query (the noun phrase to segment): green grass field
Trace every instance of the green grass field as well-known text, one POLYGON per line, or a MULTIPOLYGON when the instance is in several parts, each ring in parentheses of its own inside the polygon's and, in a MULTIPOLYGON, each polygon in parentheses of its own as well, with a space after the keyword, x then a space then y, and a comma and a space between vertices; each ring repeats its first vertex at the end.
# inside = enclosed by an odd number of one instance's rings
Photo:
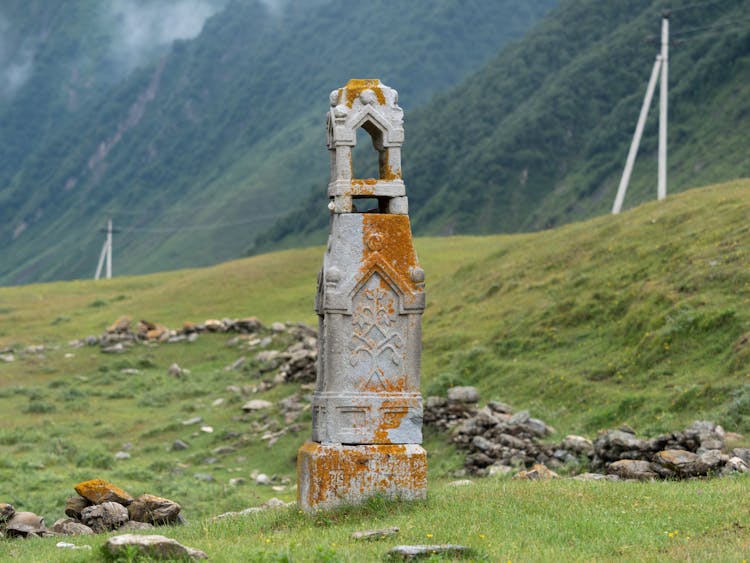
MULTIPOLYGON (((287 511, 218 523, 207 521, 212 515, 256 505, 273 496, 294 500, 294 452, 309 435, 309 413, 303 413, 298 432, 288 432, 270 449, 256 428, 284 426, 279 411, 242 417, 243 396, 226 389, 231 385, 252 385, 260 379, 253 355, 226 344, 232 335, 202 335, 196 342, 136 347, 119 356, 104 355, 96 348, 70 348, 67 341, 99 333, 122 314, 179 328, 184 321, 256 315, 267 325, 275 321, 315 322, 312 305, 321 247, 259 256, 210 268, 136 277, 0 288, 0 348, 12 347, 17 361, 0 364, 0 501, 42 514, 50 525, 59 516, 75 482, 93 478, 106 478, 136 495, 147 491, 179 501, 190 524, 166 534, 209 553, 213 560, 371 560, 381 558, 391 540, 362 546, 348 539, 352 530, 385 525, 401 526, 400 543, 464 543, 485 560, 743 560, 750 544, 747 508, 739 501, 747 493, 747 478, 654 484, 522 483, 502 479, 481 481, 473 487, 457 489, 445 486, 463 460, 444 438, 428 432, 430 495, 426 504, 404 506, 376 503, 362 509, 311 518, 287 511), (256 469, 287 483, 281 492, 253 483, 249 473, 256 469), (166 373, 173 361, 192 372, 179 382, 166 373), (207 433, 181 422, 197 415, 215 431, 207 433), (125 442, 132 444, 130 460, 114 460, 125 442), (224 370, 242 354, 250 361, 240 370, 224 370), (191 444, 186 451, 171 451, 171 443, 179 438, 191 444), (43 355, 23 353, 26 345, 46 345, 43 355), (248 480, 236 488, 227 483, 235 476, 248 480), (194 475, 209 473, 215 481, 203 482, 194 475)), ((485 399, 501 399, 554 425, 560 436, 575 432, 593 436, 598 430, 628 423, 643 435, 681 428, 695 419, 713 419, 733 431, 750 433, 750 223, 750 180, 688 192, 614 217, 603 217, 546 232, 508 236, 419 239, 416 244, 428 281, 428 306, 424 316, 423 394, 437 394, 456 384, 477 385, 485 399)), ((0 542, 0 556, 24 560, 95 560, 99 553, 60 553, 52 540, 0 542)), ((275 401, 307 390, 287 383, 255 396, 275 401)), ((99 547, 104 540, 98 537, 74 541, 99 547)))

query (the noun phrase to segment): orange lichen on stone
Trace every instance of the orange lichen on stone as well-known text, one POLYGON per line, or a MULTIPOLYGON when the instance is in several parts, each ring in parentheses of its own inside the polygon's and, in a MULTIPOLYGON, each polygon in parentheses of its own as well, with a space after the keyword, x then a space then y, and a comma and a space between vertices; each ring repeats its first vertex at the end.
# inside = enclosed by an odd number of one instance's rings
POLYGON ((426 451, 417 445, 362 445, 358 446, 326 445, 307 441, 298 451, 298 471, 301 485, 298 489, 298 503, 302 509, 311 510, 356 502, 373 495, 378 494, 393 498, 421 499, 426 497, 426 451))
POLYGON ((123 490, 113 484, 101 479, 96 479, 79 483, 73 487, 77 493, 84 498, 95 504, 100 504, 106 502, 116 502, 126 506, 133 501, 133 497, 123 490))
POLYGON ((389 153, 388 149, 385 149, 381 162, 380 169, 379 171, 381 180, 392 181, 402 179, 402 173, 400 168, 394 171, 391 166, 389 160, 389 153))
POLYGON ((348 195, 369 196, 374 195, 375 191, 375 187, 377 183, 377 179, 371 178, 365 179, 351 179, 351 189, 348 195))
POLYGON ((411 269, 418 267, 417 257, 412 242, 409 217, 405 215, 385 214, 365 214, 363 218, 363 254, 360 269, 360 273, 364 276, 376 268, 379 262, 385 262, 390 266, 397 277, 394 281, 400 288, 405 293, 422 291, 410 277, 411 269), (375 248, 367 242, 376 236, 382 240, 382 244, 375 248))
MULTIPOLYGON (((381 88, 379 79, 350 79, 345 86, 346 94, 346 105, 350 108, 352 107, 355 100, 366 90, 371 90, 375 93, 377 100, 380 105, 386 105, 386 100, 381 88)), ((339 104, 340 102, 341 94, 339 94, 339 104)))
POLYGON ((395 398, 384 400, 381 406, 381 416, 375 434, 375 440, 381 444, 387 444, 391 441, 388 434, 389 431, 400 427, 404 418, 407 414, 409 409, 409 400, 405 398, 395 397, 395 398))

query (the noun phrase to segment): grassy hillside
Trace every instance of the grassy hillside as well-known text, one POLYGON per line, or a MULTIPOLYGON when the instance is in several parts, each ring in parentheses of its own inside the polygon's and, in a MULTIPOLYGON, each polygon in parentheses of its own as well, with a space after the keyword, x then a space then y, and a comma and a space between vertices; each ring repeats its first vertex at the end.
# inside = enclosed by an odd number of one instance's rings
MULTIPOLYGON (((746 334, 750 331, 745 303, 750 296, 748 264, 748 181, 744 180, 673 196, 663 203, 653 202, 617 217, 608 216, 539 233, 513 236, 426 238, 416 243, 429 278, 429 296, 425 319, 424 385, 431 392, 459 383, 476 384, 485 392, 528 406, 569 430, 590 431, 633 419, 654 429, 671 427, 695 416, 724 416, 729 425, 750 429, 741 408, 749 399, 746 334)), ((322 249, 314 248, 259 256, 210 268, 96 282, 69 282, 0 289, 0 344, 58 342, 99 332, 121 314, 177 326, 186 320, 254 315, 269 323, 278 320, 300 320, 314 324, 311 302, 322 249)))
MULTIPOLYGON (((438 92, 456 84, 511 39, 520 35, 552 5, 554 0, 524 2, 477 0, 455 3, 415 0, 395 9, 386 1, 305 0, 271 3, 254 0, 236 0, 207 20, 198 38, 173 42, 169 51, 152 64, 144 64, 71 120, 58 123, 53 135, 45 136, 23 152, 24 161, 0 187, 1 284, 92 276, 102 239, 97 233, 109 211, 115 215, 115 226, 120 228, 115 266, 120 273, 140 273, 212 264, 243 255, 253 238, 306 195, 310 185, 323 179, 329 165, 321 132, 330 91, 353 77, 378 77, 400 89, 403 107, 414 108, 438 92)), ((16 120, 42 112, 42 108, 23 106, 16 120)), ((10 133, 0 126, 0 139, 10 139, 10 133)), ((165 5, 161 0, 151 0, 143 6, 165 5)))
MULTIPOLYGON (((440 436, 427 432, 431 486, 428 504, 393 507, 375 503, 365 509, 307 519, 293 510, 219 523, 206 522, 209 516, 258 504, 271 496, 294 499, 291 485, 278 492, 253 483, 249 475, 253 469, 293 481, 295 449, 309 436, 309 412, 270 449, 256 428, 283 426, 281 411, 239 417, 245 397, 229 390, 228 385, 256 385, 260 377, 254 355, 229 344, 229 335, 202 335, 196 342, 136 347, 121 355, 106 355, 93 348, 68 348, 67 340, 97 333, 123 313, 176 327, 186 320, 257 315, 267 324, 277 320, 313 321, 312 300, 322 247, 259 256, 210 268, 96 282, 64 282, 0 289, 0 348, 12 347, 17 361, 0 365, 0 443, 0 500, 56 520, 75 482, 96 477, 109 479, 135 494, 150 492, 180 501, 191 524, 166 534, 209 552, 215 560, 347 560, 378 559, 387 550, 382 542, 358 547, 348 536, 356 528, 401 525, 400 542, 453 542, 471 545, 485 559, 609 559, 617 557, 650 560, 728 560, 747 555, 750 537, 741 523, 747 510, 730 501, 747 488, 747 478, 688 483, 618 484, 484 482, 469 490, 446 487, 451 472, 461 466, 461 458, 440 436), (166 371, 173 361, 192 372, 178 383, 166 371), (215 430, 209 434, 181 422, 196 415, 215 430), (132 444, 130 460, 113 459, 125 442, 132 444), (249 358, 242 370, 224 370, 242 354, 249 358), (170 446, 177 437, 191 444, 188 450, 174 452, 170 446), (31 343, 47 345, 42 355, 23 351, 31 343), (227 484, 236 476, 248 481, 237 488, 227 484), (197 481, 194 475, 209 473, 215 481, 197 481)), ((626 212, 535 234, 419 239, 416 246, 428 277, 428 306, 424 317, 423 394, 439 393, 454 384, 475 384, 486 398, 501 399, 554 425, 560 434, 585 433, 627 422, 643 435, 680 428, 695 419, 711 418, 733 431, 750 432, 750 348, 750 272, 747 267, 750 250, 750 179, 685 193, 626 212)), ((54 553, 53 541, 0 544, 15 557, 28 561, 57 557, 87 561, 86 555, 54 553)), ((274 401, 308 391, 295 384, 284 384, 254 396, 274 401)), ((102 538, 75 540, 99 548, 102 538)))
MULTIPOLYGON (((532 231, 610 211, 658 46, 645 40, 659 33, 663 2, 644 0, 625 2, 601 2, 594 0, 566 0, 548 14, 543 21, 460 84, 406 116, 407 141, 404 148, 404 171, 415 228, 421 235, 532 231)), ((676 193, 696 186, 750 176, 748 152, 750 120, 750 31, 745 23, 750 2, 743 0, 706 3, 672 2, 669 90, 669 192, 676 193)), ((654 100, 626 201, 626 208, 655 198, 658 96, 654 100)), ((325 225, 301 218, 324 192, 320 190, 294 216, 282 219, 258 239, 256 248, 265 249, 304 244, 306 240, 323 240, 325 225)))

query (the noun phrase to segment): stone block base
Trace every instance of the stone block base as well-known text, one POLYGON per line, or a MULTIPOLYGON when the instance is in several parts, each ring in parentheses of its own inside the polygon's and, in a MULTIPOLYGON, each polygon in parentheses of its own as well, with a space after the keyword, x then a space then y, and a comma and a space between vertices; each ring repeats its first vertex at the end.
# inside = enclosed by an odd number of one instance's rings
POLYGON ((377 494, 396 499, 417 500, 426 498, 426 451, 418 444, 366 445, 353 446, 341 445, 325 445, 315 442, 308 441, 299 449, 297 461, 298 483, 298 505, 302 510, 310 511, 360 503, 377 494))

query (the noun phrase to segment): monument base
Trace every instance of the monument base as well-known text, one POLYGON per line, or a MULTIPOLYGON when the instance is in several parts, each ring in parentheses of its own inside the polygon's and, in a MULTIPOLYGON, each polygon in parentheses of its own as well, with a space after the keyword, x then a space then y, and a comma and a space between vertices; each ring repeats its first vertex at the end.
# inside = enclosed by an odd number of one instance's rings
POLYGON ((297 460, 298 484, 297 498, 300 509, 310 511, 360 503, 377 494, 393 499, 418 500, 426 498, 426 452, 419 444, 362 445, 353 446, 343 445, 326 445, 309 441, 299 448, 297 460))

